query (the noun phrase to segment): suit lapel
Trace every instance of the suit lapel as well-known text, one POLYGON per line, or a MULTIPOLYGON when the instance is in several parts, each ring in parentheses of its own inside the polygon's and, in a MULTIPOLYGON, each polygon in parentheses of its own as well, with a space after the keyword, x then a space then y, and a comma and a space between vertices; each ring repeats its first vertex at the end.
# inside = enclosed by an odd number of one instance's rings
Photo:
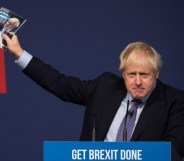
POLYGON ((155 115, 156 111, 157 113, 159 109, 160 109, 162 105, 163 95, 162 96, 163 91, 163 87, 161 82, 159 81, 158 81, 156 86, 154 90, 147 101, 147 102, 140 116, 137 124, 134 131, 133 135, 131 139, 132 141, 136 141, 139 136, 144 130, 149 123, 155 115), (162 95, 159 95, 160 94, 162 95))
POLYGON ((119 81, 115 87, 114 86, 112 91, 111 89, 111 94, 110 92, 106 98, 105 96, 103 103, 101 105, 103 110, 99 116, 101 118, 97 119, 100 120, 99 127, 99 131, 97 135, 97 140, 104 140, 111 124, 115 116, 117 111, 119 108, 121 103, 126 95, 127 92, 124 84, 123 79, 119 79, 122 81, 119 81))

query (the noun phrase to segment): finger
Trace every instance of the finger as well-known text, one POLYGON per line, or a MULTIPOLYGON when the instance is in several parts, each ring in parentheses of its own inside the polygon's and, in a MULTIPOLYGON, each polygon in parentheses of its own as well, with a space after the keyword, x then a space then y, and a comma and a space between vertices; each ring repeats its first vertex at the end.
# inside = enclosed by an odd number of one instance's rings
POLYGON ((9 32, 7 34, 10 39, 14 36, 14 34, 9 32))
POLYGON ((10 39, 15 36, 15 34, 10 32, 11 33, 3 34, 2 35, 3 39, 7 40, 9 38, 10 39))
POLYGON ((2 34, 2 38, 6 41, 10 41, 10 39, 7 34, 2 34))
POLYGON ((9 33, 7 34, 3 34, 2 37, 6 42, 8 46, 13 43, 13 42, 17 40, 17 36, 15 34, 9 33))

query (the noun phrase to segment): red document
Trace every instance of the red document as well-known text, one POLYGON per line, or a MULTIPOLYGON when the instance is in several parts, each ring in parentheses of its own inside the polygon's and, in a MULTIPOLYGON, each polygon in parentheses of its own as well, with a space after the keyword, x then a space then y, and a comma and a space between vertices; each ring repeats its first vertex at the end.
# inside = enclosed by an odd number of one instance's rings
POLYGON ((4 95, 7 91, 6 84, 6 80, 5 67, 4 52, 2 48, 0 48, 0 94, 4 93, 4 95))

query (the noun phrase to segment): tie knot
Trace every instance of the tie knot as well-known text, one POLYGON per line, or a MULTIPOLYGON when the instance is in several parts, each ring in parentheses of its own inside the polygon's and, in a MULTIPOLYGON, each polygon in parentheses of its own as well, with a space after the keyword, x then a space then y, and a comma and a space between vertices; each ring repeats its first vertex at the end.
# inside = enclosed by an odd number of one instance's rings
POLYGON ((132 101, 134 104, 139 105, 143 102, 139 99, 135 99, 135 97, 132 101))

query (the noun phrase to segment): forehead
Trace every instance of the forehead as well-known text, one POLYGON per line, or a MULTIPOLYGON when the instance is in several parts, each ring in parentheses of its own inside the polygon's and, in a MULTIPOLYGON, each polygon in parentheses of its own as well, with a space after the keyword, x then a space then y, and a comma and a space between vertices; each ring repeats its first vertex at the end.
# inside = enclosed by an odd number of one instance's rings
POLYGON ((152 68, 147 65, 137 64, 136 63, 134 64, 128 65, 125 69, 126 72, 131 72, 146 73, 153 73, 154 72, 152 68))

